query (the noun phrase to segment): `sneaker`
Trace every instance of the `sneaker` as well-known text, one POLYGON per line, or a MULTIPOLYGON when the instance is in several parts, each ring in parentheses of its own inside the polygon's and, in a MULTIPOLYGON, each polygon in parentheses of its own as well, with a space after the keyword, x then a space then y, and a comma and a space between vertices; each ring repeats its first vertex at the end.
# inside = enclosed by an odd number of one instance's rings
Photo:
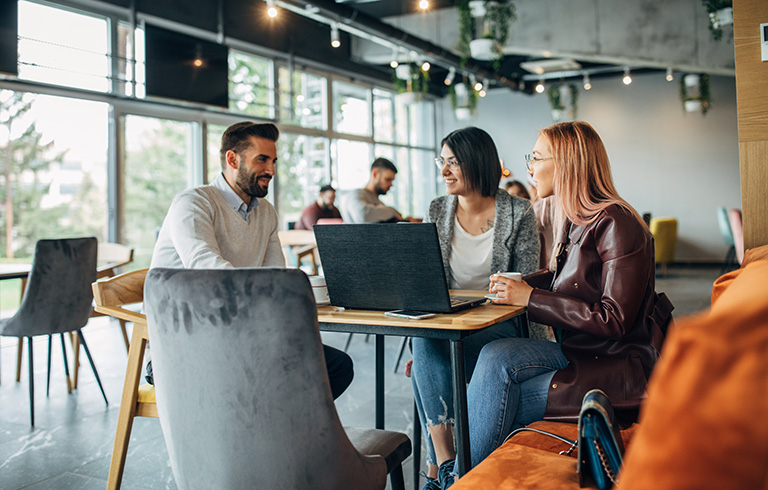
POLYGON ((425 476, 426 480, 425 484, 422 488, 422 490, 441 490, 440 484, 438 480, 439 479, 430 478, 425 476))
POLYGON ((447 460, 440 465, 438 470, 438 474, 440 482, 440 489, 445 490, 452 486, 455 480, 456 474, 454 471, 455 464, 455 460, 447 460))

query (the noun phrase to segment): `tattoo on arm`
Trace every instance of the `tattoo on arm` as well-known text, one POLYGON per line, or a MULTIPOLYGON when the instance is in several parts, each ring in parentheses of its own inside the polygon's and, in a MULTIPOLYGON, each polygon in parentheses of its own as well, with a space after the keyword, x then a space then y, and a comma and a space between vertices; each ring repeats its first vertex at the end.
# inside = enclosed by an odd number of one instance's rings
POLYGON ((493 220, 487 220, 487 221, 485 226, 481 226, 481 233, 484 233, 489 230, 493 228, 494 222, 493 220))

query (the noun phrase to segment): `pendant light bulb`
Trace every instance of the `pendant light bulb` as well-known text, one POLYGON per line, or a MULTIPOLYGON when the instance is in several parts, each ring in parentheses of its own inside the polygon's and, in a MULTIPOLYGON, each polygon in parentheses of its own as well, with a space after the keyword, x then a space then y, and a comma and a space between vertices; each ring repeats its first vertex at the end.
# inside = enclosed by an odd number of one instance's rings
POLYGON ((455 78, 456 70, 455 72, 455 67, 450 67, 447 75, 444 81, 444 82, 446 86, 450 86, 453 82, 455 78))
POLYGON ((540 94, 544 92, 545 90, 545 88, 543 82, 540 80, 535 87, 535 91, 540 94))
POLYGON ((670 82, 674 80, 674 77, 673 72, 671 67, 668 67, 666 71, 666 80, 670 82))
POLYGON ((341 45, 339 36, 339 32, 337 24, 333 23, 332 25, 331 23, 331 45, 333 48, 337 48, 341 45))
POLYGON ((625 68, 623 80, 622 80, 625 85, 629 85, 632 83, 632 79, 631 77, 629 67, 625 68))
POLYGON ((587 73, 585 73, 583 79, 583 86, 585 90, 590 90, 592 87, 590 80, 589 74, 587 73))
POLYGON ((274 4, 274 0, 266 0, 267 6, 267 13, 270 18, 275 18, 277 15, 277 10, 274 4))

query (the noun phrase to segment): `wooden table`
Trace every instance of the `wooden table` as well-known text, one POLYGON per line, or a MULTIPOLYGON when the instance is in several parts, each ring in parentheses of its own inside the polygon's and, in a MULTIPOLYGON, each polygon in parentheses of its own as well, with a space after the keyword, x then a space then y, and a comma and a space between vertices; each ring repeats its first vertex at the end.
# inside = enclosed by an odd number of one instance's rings
MULTIPOLYGON (((463 476, 470 468, 470 457, 465 372, 463 349, 463 339, 486 328, 506 320, 523 315, 523 325, 528 326, 525 307, 506 306, 487 303, 481 306, 464 310, 451 314, 439 314, 432 318, 421 320, 412 320, 385 316, 383 311, 363 310, 340 310, 334 306, 318 307, 318 320, 322 331, 375 334, 375 358, 376 370, 375 393, 376 428, 384 429, 384 335, 432 338, 451 341, 451 364, 455 413, 455 436, 457 452, 458 472, 463 476)), ((486 295, 488 291, 452 290, 451 295, 482 297, 486 295)), ((414 441, 415 446, 421 441, 414 441)), ((416 419, 414 425, 419 423, 416 419)))

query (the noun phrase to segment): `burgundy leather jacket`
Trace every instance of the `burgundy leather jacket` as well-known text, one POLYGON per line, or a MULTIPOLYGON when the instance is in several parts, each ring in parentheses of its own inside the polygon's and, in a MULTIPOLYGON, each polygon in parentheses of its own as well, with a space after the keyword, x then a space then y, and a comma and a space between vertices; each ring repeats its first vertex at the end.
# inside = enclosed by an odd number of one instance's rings
POLYGON ((632 214, 617 204, 605 209, 595 221, 585 226, 566 225, 560 241, 556 273, 546 272, 527 277, 526 281, 534 287, 528 307, 529 320, 560 329, 562 350, 569 362, 567 367, 556 372, 549 388, 545 419, 576 422, 583 397, 589 389, 600 388, 608 395, 619 416, 626 422, 634 417, 645 394, 646 385, 661 348, 673 307, 665 295, 655 294, 655 266, 653 237, 632 214))

